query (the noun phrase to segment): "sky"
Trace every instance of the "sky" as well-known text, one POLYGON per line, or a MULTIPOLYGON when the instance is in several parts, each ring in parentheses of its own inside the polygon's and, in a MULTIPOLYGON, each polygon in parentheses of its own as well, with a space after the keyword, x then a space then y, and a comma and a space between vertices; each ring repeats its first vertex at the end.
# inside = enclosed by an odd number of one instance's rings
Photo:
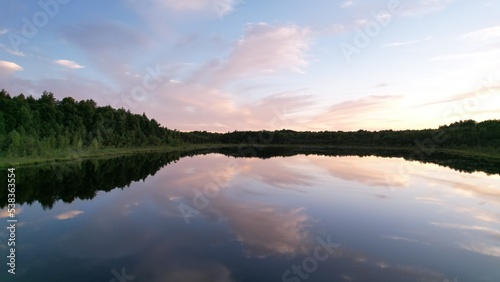
POLYGON ((141 1, 123 0, 56 0, 22 1, 0 0, 0 86, 13 95, 24 94, 39 98, 44 91, 50 91, 59 99, 70 96, 78 100, 92 99, 102 106, 109 105, 153 118, 166 127, 183 131, 202 130, 221 132, 240 130, 344 130, 423 129, 468 119, 479 121, 500 118, 500 1, 494 0, 315 0, 145 0, 141 1))

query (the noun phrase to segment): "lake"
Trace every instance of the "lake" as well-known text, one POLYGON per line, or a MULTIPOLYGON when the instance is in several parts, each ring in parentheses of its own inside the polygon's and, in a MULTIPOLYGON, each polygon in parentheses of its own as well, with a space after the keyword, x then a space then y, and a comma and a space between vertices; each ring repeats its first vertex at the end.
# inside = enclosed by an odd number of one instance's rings
MULTIPOLYGON (((104 282, 143 281, 290 281, 361 281, 379 282, 397 281, 460 282, 500 281, 500 174, 496 172, 499 164, 471 163, 464 159, 454 162, 413 160, 408 157, 340 154, 279 154, 248 158, 236 157, 228 153, 205 152, 201 154, 154 154, 20 168, 16 170, 17 227, 16 232, 16 275, 7 273, 7 228, 2 228, 0 247, 3 260, 0 281, 100 281, 104 282)), ((4 207, 0 215, 1 226, 7 226, 8 213, 4 207)), ((7 197, 3 192, 1 202, 6 207, 7 197)))

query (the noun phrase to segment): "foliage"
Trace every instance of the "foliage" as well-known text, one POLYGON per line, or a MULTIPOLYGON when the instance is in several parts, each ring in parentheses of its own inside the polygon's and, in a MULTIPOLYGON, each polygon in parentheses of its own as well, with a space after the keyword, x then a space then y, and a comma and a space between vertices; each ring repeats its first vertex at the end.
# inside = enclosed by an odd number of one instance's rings
POLYGON ((352 132, 334 131, 322 131, 318 132, 306 131, 300 132, 291 130, 261 131, 235 131, 222 134, 199 131, 181 133, 182 140, 191 143, 208 143, 231 144, 260 145, 313 145, 375 147, 396 147, 417 148, 423 150, 433 150, 439 148, 468 148, 475 147, 500 148, 500 120, 489 120, 478 123, 472 120, 468 120, 454 123, 446 126, 442 126, 437 129, 409 130, 395 131, 391 130, 375 131, 376 132, 361 130, 352 132))
POLYGON ((44 92, 39 99, 35 99, 31 96, 26 97, 22 94, 12 97, 4 90, 0 90, 0 151, 9 156, 35 156, 46 155, 56 150, 79 150, 87 148, 93 150, 110 147, 133 147, 157 145, 174 145, 180 142, 179 132, 162 127, 156 120, 147 118, 145 114, 137 115, 123 109, 114 109, 109 106, 99 108, 93 100, 76 101, 71 96, 58 101, 51 92, 44 92))

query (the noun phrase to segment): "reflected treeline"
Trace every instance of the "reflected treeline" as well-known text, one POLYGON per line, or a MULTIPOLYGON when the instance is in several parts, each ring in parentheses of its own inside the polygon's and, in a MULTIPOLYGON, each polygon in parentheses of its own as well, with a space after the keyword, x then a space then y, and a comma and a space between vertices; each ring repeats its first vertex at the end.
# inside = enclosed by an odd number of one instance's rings
MULTIPOLYGON (((73 162, 56 163, 47 165, 21 167, 16 169, 16 203, 21 204, 30 204, 36 202, 40 202, 44 208, 52 208, 55 202, 61 200, 68 203, 78 199, 92 199, 100 191, 110 191, 116 188, 123 188, 128 186, 133 182, 143 180, 152 175, 166 165, 183 157, 195 155, 200 152, 193 151, 183 153, 179 152, 159 154, 155 153, 141 154, 130 156, 125 156, 109 159, 82 160, 73 162)), ((1 189, 0 196, 0 208, 7 207, 7 189, 1 189)), ((0 179, 1 183, 7 183, 7 173, 1 173, 0 179)))
MULTIPOLYGON (((51 208, 59 200, 69 203, 77 199, 93 199, 99 191, 110 191, 114 189, 127 187, 133 182, 144 180, 148 177, 153 175, 163 167, 184 157, 216 153, 234 157, 255 157, 264 159, 275 157, 287 157, 301 154, 337 157, 348 156, 373 156, 391 158, 403 158, 407 160, 414 160, 426 163, 433 163, 463 172, 470 173, 480 171, 490 174, 500 174, 500 162, 494 162, 443 153, 434 153, 427 155, 412 150, 394 150, 338 148, 288 147, 232 147, 197 150, 187 152, 157 153, 140 154, 131 156, 125 156, 109 159, 84 160, 73 162, 56 163, 47 165, 21 167, 16 170, 16 203, 21 204, 30 204, 38 201, 45 208, 51 208)), ((0 196, 0 207, 5 208, 8 202, 7 189, 1 189, 0 196)), ((7 183, 7 173, 0 173, 0 179, 1 183, 7 183)))
POLYGON ((348 156, 358 156, 362 157, 373 156, 389 158, 403 158, 409 161, 418 161, 424 163, 432 163, 462 172, 472 173, 475 172, 484 172, 488 174, 500 174, 500 161, 484 160, 484 159, 468 157, 441 152, 424 152, 419 150, 403 149, 399 150, 393 149, 352 148, 315 147, 307 146, 288 147, 284 146, 279 147, 261 146, 251 146, 253 147, 227 148, 219 148, 216 151, 227 156, 238 157, 255 157, 263 159, 277 157, 288 157, 298 155, 313 155, 337 157, 348 156))

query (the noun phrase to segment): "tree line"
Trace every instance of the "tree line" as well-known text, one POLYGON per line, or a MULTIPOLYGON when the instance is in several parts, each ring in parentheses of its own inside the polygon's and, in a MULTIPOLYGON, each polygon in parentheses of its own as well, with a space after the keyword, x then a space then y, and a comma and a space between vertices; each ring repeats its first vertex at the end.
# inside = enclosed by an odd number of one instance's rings
POLYGON ((124 109, 115 109, 109 106, 99 107, 94 100, 77 101, 70 96, 58 101, 51 92, 44 92, 38 100, 30 96, 26 97, 22 94, 12 97, 4 90, 0 90, 0 152, 8 156, 37 156, 51 153, 58 150, 71 149, 77 150, 84 149, 94 149, 110 147, 131 147, 164 145, 181 143, 179 131, 162 127, 155 119, 150 119, 144 114, 134 114, 124 109))
POLYGON ((203 131, 181 132, 181 137, 183 141, 191 143, 210 143, 256 145, 321 145, 344 146, 391 147, 402 147, 443 148, 484 147, 496 149, 500 148, 500 120, 491 120, 480 122, 468 120, 453 123, 449 125, 444 125, 436 129, 412 130, 402 130, 396 131, 392 130, 372 131, 361 130, 348 132, 340 131, 322 131, 318 132, 306 131, 281 130, 269 131, 236 131, 224 133, 214 133, 203 131))

